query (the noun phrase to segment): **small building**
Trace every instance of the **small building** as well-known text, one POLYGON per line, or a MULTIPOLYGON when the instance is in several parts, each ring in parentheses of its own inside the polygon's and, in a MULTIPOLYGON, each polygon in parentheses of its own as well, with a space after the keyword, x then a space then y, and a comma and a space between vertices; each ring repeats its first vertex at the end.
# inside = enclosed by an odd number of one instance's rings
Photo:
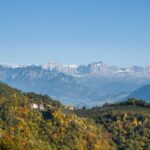
POLYGON ((74 107, 70 107, 67 109, 71 110, 74 110, 74 107))
POLYGON ((39 108, 38 104, 34 103, 32 103, 31 105, 30 103, 30 108, 33 109, 38 109, 39 108))
POLYGON ((74 107, 70 106, 65 106, 65 109, 74 110, 74 107))
POLYGON ((30 103, 30 108, 33 109, 38 109, 42 111, 46 110, 45 109, 43 105, 44 104, 40 104, 32 103, 31 105, 30 103))
POLYGON ((40 104, 39 107, 40 110, 43 111, 46 109, 44 107, 43 104, 40 104))

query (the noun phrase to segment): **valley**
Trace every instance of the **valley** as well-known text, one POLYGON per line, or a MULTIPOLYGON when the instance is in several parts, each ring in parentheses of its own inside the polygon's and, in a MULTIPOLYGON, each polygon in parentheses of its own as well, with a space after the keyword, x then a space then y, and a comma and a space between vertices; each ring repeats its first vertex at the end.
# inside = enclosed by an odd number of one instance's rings
POLYGON ((142 100, 133 99, 133 98, 126 101, 112 104, 106 103, 102 106, 96 106, 91 108, 91 109, 83 107, 82 109, 76 108, 67 107, 59 102, 54 100, 46 95, 42 95, 34 93, 25 93, 11 87, 5 84, 0 83, 0 149, 5 150, 24 150, 28 149, 47 150, 59 150, 57 149, 66 150, 84 150, 82 149, 91 150, 124 150, 128 149, 133 150, 137 149, 138 150, 142 149, 146 150, 150 150, 150 104, 142 100))
POLYGON ((64 104, 72 105, 76 107, 80 107, 85 106, 89 107, 97 105, 101 105, 107 102, 114 102, 119 101, 126 100, 129 95, 135 90, 145 85, 150 83, 150 68, 148 67, 143 68, 137 66, 125 68, 121 68, 114 66, 109 66, 100 61, 96 63, 92 63, 87 65, 66 65, 54 63, 50 63, 42 65, 0 65, 0 80, 12 86, 24 91, 29 92, 35 92, 43 94, 47 94, 55 99, 58 99, 64 104))

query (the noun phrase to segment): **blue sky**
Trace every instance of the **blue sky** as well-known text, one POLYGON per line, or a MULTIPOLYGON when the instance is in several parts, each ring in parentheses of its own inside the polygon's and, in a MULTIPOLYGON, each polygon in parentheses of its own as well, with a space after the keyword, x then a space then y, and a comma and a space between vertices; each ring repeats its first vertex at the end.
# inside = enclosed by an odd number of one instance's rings
POLYGON ((140 65, 145 66, 150 65, 150 8, 150 0, 73 0, 12 0, 6 0, 4 1, 0 1, 0 63, 7 64, 21 64, 44 63, 51 61, 69 64, 86 64, 95 61, 103 61, 108 64, 121 66, 140 65))

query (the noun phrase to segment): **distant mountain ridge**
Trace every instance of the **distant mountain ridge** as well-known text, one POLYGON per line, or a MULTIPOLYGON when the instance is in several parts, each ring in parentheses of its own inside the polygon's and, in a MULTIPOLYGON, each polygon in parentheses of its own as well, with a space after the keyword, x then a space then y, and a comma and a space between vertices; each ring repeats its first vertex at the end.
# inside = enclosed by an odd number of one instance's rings
POLYGON ((110 66, 100 61, 98 62, 94 62, 87 65, 74 65, 76 64, 71 65, 61 64, 52 62, 46 63, 48 64, 43 64, 23 65, 0 65, 0 67, 16 69, 19 68, 37 67, 41 67, 43 69, 51 71, 55 71, 71 75, 88 75, 92 74, 105 75, 124 75, 141 76, 150 77, 150 66, 144 67, 138 66, 124 67, 110 66))
POLYGON ((139 99, 143 99, 150 102, 150 84, 146 85, 137 89, 138 90, 133 91, 129 96, 130 97, 138 98, 139 99))
POLYGON ((96 105, 100 105, 107 101, 112 102, 121 100, 128 96, 131 92, 144 85, 150 83, 150 67, 142 67, 136 66, 123 68, 115 66, 109 66, 101 62, 95 62, 87 65, 68 65, 55 63, 51 63, 36 65, 0 65, 0 81, 4 82, 12 86, 20 89, 27 92, 31 91, 49 95, 56 99, 60 99, 61 103, 69 104, 77 106, 82 106, 86 105, 91 106, 96 105))

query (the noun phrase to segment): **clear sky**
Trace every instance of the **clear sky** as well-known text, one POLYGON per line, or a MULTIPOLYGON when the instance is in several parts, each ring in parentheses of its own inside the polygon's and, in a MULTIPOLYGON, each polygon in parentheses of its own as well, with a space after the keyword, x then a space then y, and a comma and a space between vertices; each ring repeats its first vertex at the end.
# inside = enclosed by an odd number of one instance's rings
POLYGON ((69 64, 86 64, 95 61, 103 61, 110 65, 126 66, 135 65, 140 65, 145 66, 150 65, 150 0, 0 0, 0 63, 7 64, 23 64, 42 63, 46 63, 50 61, 69 64))

